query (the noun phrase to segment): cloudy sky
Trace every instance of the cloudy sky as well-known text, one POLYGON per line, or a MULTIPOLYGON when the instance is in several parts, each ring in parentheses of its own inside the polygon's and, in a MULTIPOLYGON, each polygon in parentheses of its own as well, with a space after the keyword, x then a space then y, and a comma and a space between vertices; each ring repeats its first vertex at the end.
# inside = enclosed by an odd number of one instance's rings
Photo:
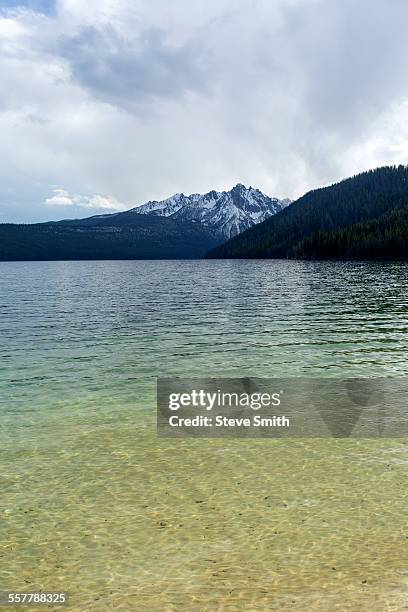
POLYGON ((126 0, 0 0, 0 221, 31 221, 82 216, 124 209, 151 199, 160 199, 177 192, 191 193, 227 189, 238 182, 258 187, 270 195, 294 198, 313 187, 329 183, 366 168, 408 161, 408 0, 126 0))

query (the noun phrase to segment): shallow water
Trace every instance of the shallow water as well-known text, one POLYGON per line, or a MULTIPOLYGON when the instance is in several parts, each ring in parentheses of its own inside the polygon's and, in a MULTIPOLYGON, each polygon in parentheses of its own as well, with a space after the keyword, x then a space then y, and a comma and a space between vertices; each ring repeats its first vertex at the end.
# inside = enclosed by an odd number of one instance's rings
POLYGON ((371 610, 408 610, 407 440, 173 440, 157 439, 155 429, 155 377, 159 375, 202 376, 403 376, 407 375, 408 266, 401 263, 335 263, 271 261, 196 262, 48 262, 0 263, 0 395, 1 499, 0 589, 69 590, 71 610, 371 610))

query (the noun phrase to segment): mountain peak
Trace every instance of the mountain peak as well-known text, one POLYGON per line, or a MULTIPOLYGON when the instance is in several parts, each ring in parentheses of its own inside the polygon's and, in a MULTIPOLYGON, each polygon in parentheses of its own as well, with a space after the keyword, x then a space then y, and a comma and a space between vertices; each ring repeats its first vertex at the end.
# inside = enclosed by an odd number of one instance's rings
POLYGON ((288 201, 270 197, 264 194, 260 190, 238 183, 229 191, 218 192, 213 190, 205 194, 192 194, 188 196, 178 193, 162 201, 152 201, 133 209, 133 211, 142 214, 162 216, 201 224, 211 231, 222 240, 230 238, 240 233, 255 224, 261 222, 280 211, 288 205, 288 201))

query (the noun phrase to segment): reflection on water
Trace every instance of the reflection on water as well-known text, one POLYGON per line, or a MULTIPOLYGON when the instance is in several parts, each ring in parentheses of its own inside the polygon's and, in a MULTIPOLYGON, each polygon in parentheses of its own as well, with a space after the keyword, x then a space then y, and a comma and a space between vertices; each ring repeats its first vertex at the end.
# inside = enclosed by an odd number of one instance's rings
POLYGON ((174 440, 156 439, 154 376, 306 376, 310 377, 401 376, 407 375, 408 267, 401 263, 338 263, 267 261, 200 262, 45 262, 0 264, 0 440, 2 451, 0 516, 3 529, 0 548, 1 588, 25 590, 52 589, 71 591, 70 610, 143 610, 242 609, 379 611, 406 609, 408 597, 407 440, 174 440))

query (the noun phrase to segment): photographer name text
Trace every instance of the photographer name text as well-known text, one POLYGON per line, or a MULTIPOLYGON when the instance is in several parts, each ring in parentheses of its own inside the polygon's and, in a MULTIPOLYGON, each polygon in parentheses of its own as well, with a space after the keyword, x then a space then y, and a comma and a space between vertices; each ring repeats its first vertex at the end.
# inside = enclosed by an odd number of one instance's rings
POLYGON ((290 426, 290 418, 284 415, 275 415, 268 417, 262 417, 258 414, 251 417, 229 417, 218 414, 215 418, 199 415, 190 418, 186 417, 180 417, 177 415, 172 415, 168 420, 170 427, 229 427, 233 428, 252 427, 270 427, 277 428, 290 426))

